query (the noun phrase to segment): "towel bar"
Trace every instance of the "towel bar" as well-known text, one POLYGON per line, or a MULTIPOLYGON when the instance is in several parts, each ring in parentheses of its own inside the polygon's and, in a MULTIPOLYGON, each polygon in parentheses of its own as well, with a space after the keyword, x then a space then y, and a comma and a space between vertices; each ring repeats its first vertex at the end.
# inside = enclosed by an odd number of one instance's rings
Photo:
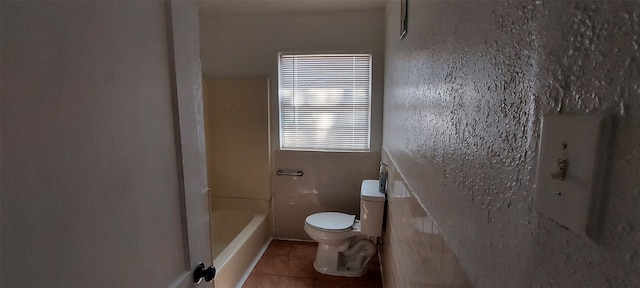
POLYGON ((289 171, 277 170, 277 173, 275 173, 279 176, 297 176, 299 177, 304 175, 304 173, 302 170, 294 171, 289 171))

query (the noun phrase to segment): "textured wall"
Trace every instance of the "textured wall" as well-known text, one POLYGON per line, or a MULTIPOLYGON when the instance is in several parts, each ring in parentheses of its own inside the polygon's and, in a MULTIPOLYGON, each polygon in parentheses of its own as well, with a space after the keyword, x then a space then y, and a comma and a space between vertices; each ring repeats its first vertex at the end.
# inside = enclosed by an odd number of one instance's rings
POLYGON ((409 1, 409 32, 405 39, 399 40, 399 1, 390 1, 387 11, 386 56, 383 144, 410 188, 429 211, 474 284, 479 287, 639 287, 640 281, 640 141, 640 2, 595 2, 409 1), (541 119, 545 113, 576 114, 604 113, 614 116, 614 138, 610 151, 610 175, 602 235, 595 243, 568 232, 537 213, 533 207, 535 170, 541 119))

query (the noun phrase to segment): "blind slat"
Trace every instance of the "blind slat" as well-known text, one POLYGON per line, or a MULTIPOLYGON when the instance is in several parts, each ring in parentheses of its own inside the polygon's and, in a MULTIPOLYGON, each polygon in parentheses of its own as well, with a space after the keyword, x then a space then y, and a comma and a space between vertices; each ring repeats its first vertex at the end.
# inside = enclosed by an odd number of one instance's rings
POLYGON ((370 151, 370 122, 371 74, 371 54, 320 54, 310 55, 280 54, 280 99, 280 127, 281 149, 290 150, 370 151))

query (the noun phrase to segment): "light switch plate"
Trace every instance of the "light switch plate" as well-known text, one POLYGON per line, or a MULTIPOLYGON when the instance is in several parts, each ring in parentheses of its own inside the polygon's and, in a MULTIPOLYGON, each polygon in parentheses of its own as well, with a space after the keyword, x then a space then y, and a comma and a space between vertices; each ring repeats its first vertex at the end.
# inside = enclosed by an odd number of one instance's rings
POLYGON ((538 157, 534 206, 537 211, 550 218, 560 225, 576 233, 587 237, 591 236, 590 226, 594 221, 596 207, 604 173, 604 154, 610 122, 607 118, 602 116, 564 115, 545 115, 543 119, 541 136, 538 157))

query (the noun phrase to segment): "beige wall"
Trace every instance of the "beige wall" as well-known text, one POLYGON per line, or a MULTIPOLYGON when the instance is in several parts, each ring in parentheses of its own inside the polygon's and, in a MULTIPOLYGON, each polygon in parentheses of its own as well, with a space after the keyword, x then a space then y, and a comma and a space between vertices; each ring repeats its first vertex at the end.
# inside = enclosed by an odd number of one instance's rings
POLYGON ((381 253, 384 285, 386 287, 416 288, 433 287, 446 287, 467 288, 471 286, 458 260, 433 219, 421 205, 415 197, 415 193, 396 168, 392 160, 383 150, 382 155, 383 161, 388 164, 387 209, 385 228, 381 249, 381 253))
POLYGON ((207 152, 208 182, 214 197, 240 198, 270 200, 270 163, 268 93, 268 78, 237 78, 206 78, 202 81, 205 83, 205 112, 207 152))
POLYGON ((305 217, 314 212, 326 210, 341 210, 355 214, 359 213, 359 186, 362 179, 376 179, 382 135, 382 103, 384 56, 384 11, 378 10, 363 11, 237 15, 223 15, 201 14, 201 31, 203 74, 208 77, 266 76, 270 79, 271 143, 275 151, 271 173, 274 216, 274 236, 278 238, 308 239, 303 229, 305 217), (279 151, 278 115, 278 52, 359 51, 370 50, 373 55, 372 112, 372 153, 332 153, 279 151), (275 176, 275 169, 304 169, 305 175, 299 179, 275 176))
POLYGON ((204 14, 210 10, 201 9, 200 17, 203 72, 204 77, 227 77, 266 76, 270 82, 270 98, 272 147, 276 149, 280 147, 278 129, 279 122, 278 105, 278 52, 371 51, 373 55, 372 114, 371 146, 373 151, 380 151, 382 134, 382 105, 384 58, 384 10, 333 12, 263 14, 243 15, 228 15, 204 14))
POLYGON ((304 170, 304 177, 277 176, 272 173, 273 185, 274 237, 278 238, 311 240, 303 229, 305 218, 309 215, 317 212, 330 211, 338 211, 359 216, 360 194, 360 186, 363 179, 377 179, 380 156, 378 152, 360 153, 317 152, 284 151, 276 151, 274 156, 276 169, 291 170, 304 170))
MULTIPOLYGON (((391 1, 387 14, 384 121, 384 146, 416 198, 426 208, 473 284, 480 287, 640 287, 638 259, 640 217, 638 197, 640 173, 640 61, 640 4, 636 2, 563 1, 559 2, 447 1, 409 1, 409 30, 406 39, 399 40, 399 1, 391 1), (537 213, 533 207, 535 170, 541 119, 545 113, 562 114, 606 113, 614 117, 614 142, 610 148, 609 185, 602 235, 593 242, 568 231, 537 213)), ((422 264, 415 257, 404 260, 384 258, 382 264, 403 267, 422 264)), ((391 217, 403 213, 403 205, 389 205, 391 217)), ((428 249, 428 245, 417 242, 417 249, 428 249)), ((398 283, 411 278, 405 275, 398 283)))

